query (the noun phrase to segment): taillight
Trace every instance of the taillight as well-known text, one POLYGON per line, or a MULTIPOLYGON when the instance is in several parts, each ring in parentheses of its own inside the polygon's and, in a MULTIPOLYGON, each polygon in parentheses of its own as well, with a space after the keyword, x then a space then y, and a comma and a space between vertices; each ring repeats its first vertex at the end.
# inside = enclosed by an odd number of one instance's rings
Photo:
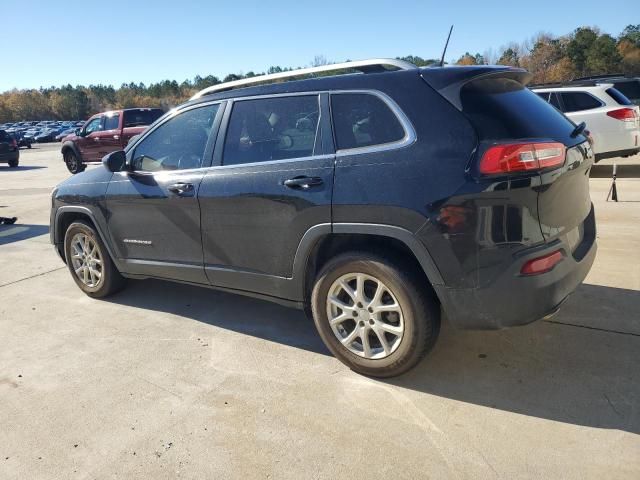
POLYGON ((634 109, 630 108, 622 108, 607 112, 607 116, 609 116, 615 119, 622 121, 631 122, 635 121, 637 115, 634 109))
POLYGON ((516 172, 531 171, 564 165, 565 158, 565 145, 555 142, 548 143, 515 143, 495 145, 489 148, 484 154, 481 159, 479 169, 482 174, 496 174, 516 172))
POLYGON ((550 271, 564 258, 561 250, 558 250, 550 254, 527 261, 521 268, 521 275, 536 275, 548 272, 550 271))
POLYGON ((15 138, 12 138, 11 141, 11 147, 15 148, 19 147, 18 146, 17 142, 15 138))

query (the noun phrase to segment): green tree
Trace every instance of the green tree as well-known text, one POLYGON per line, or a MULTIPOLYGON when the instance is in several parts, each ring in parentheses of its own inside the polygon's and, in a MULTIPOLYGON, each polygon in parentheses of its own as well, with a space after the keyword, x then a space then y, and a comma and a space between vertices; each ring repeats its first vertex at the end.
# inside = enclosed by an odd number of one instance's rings
POLYGON ((598 36, 597 32, 588 27, 582 27, 575 30, 566 48, 566 53, 568 57, 572 62, 575 68, 579 74, 587 74, 587 60, 588 52, 597 40, 598 36))
POLYGON ((619 70, 622 58, 617 49, 616 42, 610 35, 606 34, 598 37, 587 51, 585 66, 586 70, 589 74, 601 74, 614 72, 619 70))

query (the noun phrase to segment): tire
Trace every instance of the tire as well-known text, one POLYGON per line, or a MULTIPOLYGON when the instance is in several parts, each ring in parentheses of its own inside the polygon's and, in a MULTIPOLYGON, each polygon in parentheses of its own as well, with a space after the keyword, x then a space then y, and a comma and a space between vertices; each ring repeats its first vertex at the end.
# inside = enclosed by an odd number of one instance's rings
POLYGON ((69 149, 64 152, 63 157, 68 170, 73 174, 80 173, 86 169, 86 165, 84 165, 73 150, 69 149))
POLYGON ((94 228, 88 222, 76 221, 69 226, 65 234, 64 249, 67 266, 75 282, 84 293, 93 298, 103 298, 122 290, 126 284, 126 280, 115 267, 104 244, 94 228), (83 259, 74 259, 74 255, 82 252, 87 253, 96 252, 83 259), (80 265, 81 269, 77 274, 76 271, 80 265), (98 273, 92 274, 91 270, 98 273), (86 264, 87 268, 81 268, 86 264))
POLYGON ((12 160, 8 162, 8 164, 10 168, 14 168, 18 167, 19 163, 19 159, 15 159, 17 160, 12 160))
POLYGON ((432 348, 438 336, 440 324, 440 309, 438 301, 423 282, 422 277, 412 273, 411 268, 402 268, 402 264, 377 255, 361 252, 351 252, 337 256, 324 266, 315 281, 311 301, 314 322, 322 340, 335 357, 356 372, 369 376, 382 378, 397 376, 413 368, 432 348), (338 306, 334 316, 331 310, 337 307, 328 302, 329 295, 342 301, 346 308, 342 311, 338 306), (357 303, 340 285, 341 280, 348 286, 357 299, 361 299, 362 308, 357 308, 357 303), (332 327, 328 318, 341 314, 340 319, 346 316, 347 320, 332 327), (377 313, 366 307, 376 305, 380 308, 395 311, 377 313), (375 303, 375 293, 380 286, 384 292, 379 302, 375 303), (362 297, 355 290, 360 278, 363 279, 362 297), (369 349, 369 356, 365 350, 365 342, 361 335, 366 336, 369 349), (359 326, 360 336, 352 337, 359 326), (385 338, 384 346, 379 334, 385 338), (393 329, 394 333, 389 333, 389 329, 393 329))
POLYGON ((31 149, 32 148, 32 144, 30 143, 28 143, 27 146, 28 149, 31 149))

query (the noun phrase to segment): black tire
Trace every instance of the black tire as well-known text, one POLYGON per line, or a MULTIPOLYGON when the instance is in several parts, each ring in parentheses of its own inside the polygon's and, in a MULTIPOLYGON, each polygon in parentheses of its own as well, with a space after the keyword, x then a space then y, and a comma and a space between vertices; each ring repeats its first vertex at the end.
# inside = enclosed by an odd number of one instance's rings
POLYGON ((14 168, 18 167, 19 163, 19 159, 15 159, 17 160, 12 160, 8 162, 8 164, 10 168, 14 168))
POLYGON ((397 376, 411 369, 425 356, 435 343, 439 332, 440 322, 440 308, 437 299, 424 283, 424 279, 413 272, 411 268, 405 268, 400 262, 393 262, 384 257, 362 252, 349 252, 335 257, 324 266, 315 281, 311 301, 314 322, 323 341, 336 358, 356 372, 369 376, 382 378, 397 376), (377 359, 364 358, 349 350, 337 337, 330 325, 327 310, 327 297, 331 288, 335 281, 350 273, 362 273, 379 279, 395 297, 400 306, 404 324, 404 332, 395 350, 383 358, 377 359))
POLYGON ((89 222, 81 221, 76 221, 69 226, 65 234, 64 245, 64 249, 67 266, 75 282, 82 291, 89 296, 95 298, 102 298, 113 294, 123 289, 126 284, 126 280, 119 272, 113 263, 106 248, 99 235, 94 228, 89 222), (96 246, 102 261, 101 278, 96 282, 95 286, 89 286, 84 283, 76 273, 72 257, 72 243, 74 236, 79 233, 85 234, 92 239, 96 246))
POLYGON ((31 149, 32 148, 32 144, 30 143, 28 143, 27 146, 28 149, 31 149))
POLYGON ((80 173, 86 169, 86 165, 84 165, 73 150, 69 149, 64 151, 63 158, 68 170, 73 174, 80 173))

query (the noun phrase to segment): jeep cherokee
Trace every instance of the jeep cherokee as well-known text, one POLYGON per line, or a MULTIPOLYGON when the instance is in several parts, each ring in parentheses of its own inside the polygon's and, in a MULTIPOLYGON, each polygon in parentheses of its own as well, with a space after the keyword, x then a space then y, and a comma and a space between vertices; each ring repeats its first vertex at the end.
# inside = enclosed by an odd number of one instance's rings
POLYGON ((423 68, 397 60, 372 60, 320 67, 231 82, 207 88, 185 104, 169 112, 123 150, 106 155, 103 166, 69 178, 52 192, 51 239, 78 286, 90 297, 105 297, 123 288, 126 279, 161 278, 240 293, 304 309, 311 316, 324 343, 335 356, 358 373, 382 377, 398 375, 413 367, 436 342, 442 314, 461 328, 491 329, 526 324, 553 314, 587 275, 596 253, 594 212, 589 193, 589 171, 595 158, 583 130, 525 87, 531 76, 523 69, 490 66, 423 68), (299 79, 319 72, 331 75, 299 79))

